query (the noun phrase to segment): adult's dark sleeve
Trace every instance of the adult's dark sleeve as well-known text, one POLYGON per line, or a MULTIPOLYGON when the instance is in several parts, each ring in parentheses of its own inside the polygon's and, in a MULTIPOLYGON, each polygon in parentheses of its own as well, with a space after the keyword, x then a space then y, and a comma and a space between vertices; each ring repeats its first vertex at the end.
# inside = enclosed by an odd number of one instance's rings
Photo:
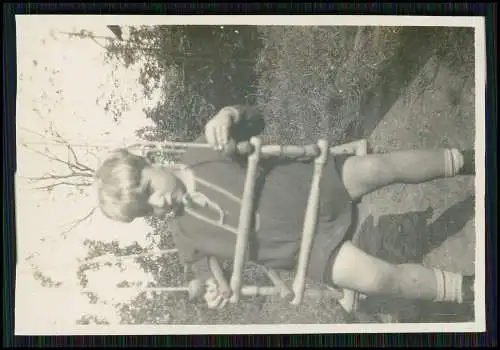
POLYGON ((256 106, 250 105, 245 105, 237 105, 231 106, 239 111, 239 118, 238 122, 234 124, 231 133, 236 142, 247 141, 252 137, 257 136, 262 133, 265 127, 265 120, 260 110, 256 106))
MULTIPOLYGON (((261 134, 265 127, 265 120, 260 110, 256 106, 240 104, 242 105, 227 106, 238 110, 238 120, 233 125, 230 131, 231 138, 233 138, 236 143, 245 141, 249 141, 251 137, 257 136, 261 134)), ((247 161, 247 157, 237 154, 225 155, 221 153, 220 157, 228 157, 244 167, 247 161)), ((197 142, 203 143, 207 142, 204 132, 194 141, 197 142)))

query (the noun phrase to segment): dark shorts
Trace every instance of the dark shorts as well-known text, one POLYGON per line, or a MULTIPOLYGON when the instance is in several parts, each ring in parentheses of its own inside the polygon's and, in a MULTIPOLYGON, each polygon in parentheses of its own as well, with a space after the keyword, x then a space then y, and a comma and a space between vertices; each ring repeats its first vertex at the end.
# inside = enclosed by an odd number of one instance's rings
POLYGON ((338 250, 346 240, 350 239, 355 226, 356 214, 354 202, 348 193, 342 180, 342 169, 345 162, 351 155, 342 155, 333 157, 326 167, 321 183, 321 202, 320 219, 318 224, 308 267, 308 275, 314 280, 326 283, 331 285, 331 266, 338 250))

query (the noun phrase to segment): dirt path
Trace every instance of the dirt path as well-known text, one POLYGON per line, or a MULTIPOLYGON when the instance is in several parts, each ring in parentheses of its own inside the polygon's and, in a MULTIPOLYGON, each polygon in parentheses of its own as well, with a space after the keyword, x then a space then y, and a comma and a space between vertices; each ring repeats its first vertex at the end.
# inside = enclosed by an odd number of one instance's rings
MULTIPOLYGON (((363 247, 373 254, 394 262, 423 262, 427 265, 464 273, 473 273, 475 254, 474 207, 474 177, 465 176, 451 179, 438 180, 419 185, 395 185, 367 196, 361 205, 361 234, 363 247)), ((376 127, 369 138, 369 142, 374 152, 427 147, 445 147, 472 148, 474 143, 474 78, 464 81, 453 75, 452 71, 432 57, 417 77, 376 127)), ((435 305, 421 304, 410 304, 405 307, 391 300, 388 304, 395 306, 397 311, 388 311, 400 321, 450 321, 471 318, 458 309, 452 310, 436 310, 435 305)), ((368 308, 378 307, 383 300, 366 302, 368 308)))

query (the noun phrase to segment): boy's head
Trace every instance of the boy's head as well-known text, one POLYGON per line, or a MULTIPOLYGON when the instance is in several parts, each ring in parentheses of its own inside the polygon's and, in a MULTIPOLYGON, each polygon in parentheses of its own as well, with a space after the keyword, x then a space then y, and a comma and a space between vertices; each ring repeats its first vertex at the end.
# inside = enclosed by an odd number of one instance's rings
POLYGON ((99 205, 104 215, 111 219, 123 222, 130 222, 137 218, 151 215, 158 216, 174 211, 181 204, 185 188, 183 184, 174 173, 165 168, 152 165, 143 157, 131 153, 125 149, 117 149, 106 159, 96 172, 95 178, 97 187, 99 205))

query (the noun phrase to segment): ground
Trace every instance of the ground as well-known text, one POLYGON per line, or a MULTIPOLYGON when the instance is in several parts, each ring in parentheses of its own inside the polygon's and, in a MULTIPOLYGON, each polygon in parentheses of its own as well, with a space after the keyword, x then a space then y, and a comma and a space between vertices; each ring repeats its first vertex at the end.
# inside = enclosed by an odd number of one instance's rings
MULTIPOLYGON (((475 197, 474 178, 469 176, 450 179, 443 179, 420 185, 394 185, 367 196, 361 206, 361 212, 368 216, 363 226, 362 241, 365 249, 379 256, 397 262, 422 262, 426 265, 467 274, 474 274, 475 246, 474 209, 475 197)), ((470 79, 464 82, 455 76, 452 72, 433 57, 427 63, 418 79, 432 77, 422 91, 414 91, 413 86, 418 86, 418 81, 413 83, 407 94, 398 100, 375 129, 368 139, 375 151, 388 151, 426 147, 447 147, 472 148, 474 144, 474 121, 474 82, 470 79)), ((392 306, 396 308, 400 321, 448 321, 469 320, 470 315, 461 313, 460 308, 437 308, 435 304, 423 303, 410 303, 406 308, 391 300, 392 306)))

